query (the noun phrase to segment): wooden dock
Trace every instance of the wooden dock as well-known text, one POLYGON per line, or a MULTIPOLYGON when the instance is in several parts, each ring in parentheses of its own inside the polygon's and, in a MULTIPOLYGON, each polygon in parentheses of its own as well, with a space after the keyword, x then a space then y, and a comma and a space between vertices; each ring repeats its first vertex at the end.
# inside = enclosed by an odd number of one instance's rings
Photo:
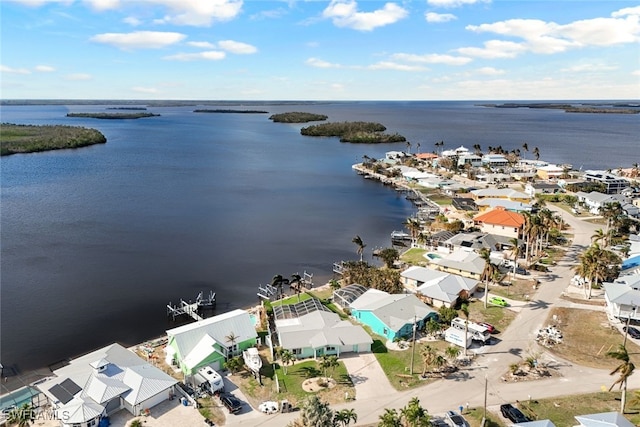
POLYGON ((195 302, 186 302, 181 299, 178 305, 174 305, 170 302, 167 306, 167 316, 171 316, 174 321, 177 316, 187 315, 198 321, 205 320, 200 314, 200 310, 204 308, 214 308, 216 304, 216 294, 212 291, 210 291, 209 296, 205 299, 201 291, 198 295, 195 302))

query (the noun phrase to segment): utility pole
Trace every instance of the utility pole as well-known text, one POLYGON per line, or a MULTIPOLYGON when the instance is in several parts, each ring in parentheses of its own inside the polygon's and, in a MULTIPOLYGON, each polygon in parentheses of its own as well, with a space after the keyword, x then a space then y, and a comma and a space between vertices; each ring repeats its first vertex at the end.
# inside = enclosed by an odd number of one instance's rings
POLYGON ((484 427, 486 422, 487 404, 487 400, 488 380, 488 376, 486 373, 485 376, 484 397, 483 416, 481 423, 481 427, 484 427))
POLYGON ((410 374, 413 375, 414 362, 415 350, 416 335, 417 327, 417 322, 416 317, 414 314, 413 334, 412 346, 411 363, 410 370, 410 374))

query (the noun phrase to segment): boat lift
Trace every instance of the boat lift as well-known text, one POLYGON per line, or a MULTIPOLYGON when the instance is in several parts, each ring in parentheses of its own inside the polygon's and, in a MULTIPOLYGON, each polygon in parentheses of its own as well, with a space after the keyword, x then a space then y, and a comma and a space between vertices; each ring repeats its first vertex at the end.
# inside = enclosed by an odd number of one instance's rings
POLYGON ((207 309, 214 308, 216 304, 216 293, 210 290, 208 297, 204 299, 203 292, 200 292, 196 298, 196 302, 192 303, 191 301, 187 302, 181 299, 178 305, 174 305, 170 302, 167 306, 167 316, 171 316, 174 321, 176 317, 186 314, 193 318, 195 321, 200 321, 205 319, 198 313, 202 309, 207 309))

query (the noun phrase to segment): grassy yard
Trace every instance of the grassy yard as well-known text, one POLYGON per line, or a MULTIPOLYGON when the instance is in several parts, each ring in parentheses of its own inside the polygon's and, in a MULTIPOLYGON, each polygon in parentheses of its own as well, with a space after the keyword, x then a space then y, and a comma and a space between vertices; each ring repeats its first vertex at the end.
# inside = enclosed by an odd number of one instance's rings
POLYGON ((486 322, 491 324, 499 331, 505 330, 511 322, 515 318, 516 314, 507 308, 492 305, 488 305, 485 310, 483 301, 478 300, 470 303, 469 306, 469 319, 474 322, 486 322))
POLYGON ((526 301, 528 298, 532 298, 532 294, 536 291, 533 289, 534 279, 521 279, 517 277, 515 281, 511 281, 511 275, 509 275, 499 284, 494 284, 490 285, 490 293, 511 299, 522 301, 526 301))
POLYGON ((416 248, 411 248, 403 253, 400 257, 400 260, 408 264, 413 265, 425 266, 428 264, 428 260, 424 256, 428 251, 424 249, 416 248))

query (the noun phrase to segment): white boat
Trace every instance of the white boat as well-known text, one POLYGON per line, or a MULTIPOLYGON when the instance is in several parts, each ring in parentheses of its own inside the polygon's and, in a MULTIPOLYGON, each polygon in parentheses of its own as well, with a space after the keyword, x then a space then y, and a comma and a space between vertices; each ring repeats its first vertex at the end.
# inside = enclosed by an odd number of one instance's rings
POLYGON ((258 351, 256 347, 251 347, 243 351, 243 358, 246 365, 249 369, 255 372, 259 371, 262 365, 262 361, 258 351))

